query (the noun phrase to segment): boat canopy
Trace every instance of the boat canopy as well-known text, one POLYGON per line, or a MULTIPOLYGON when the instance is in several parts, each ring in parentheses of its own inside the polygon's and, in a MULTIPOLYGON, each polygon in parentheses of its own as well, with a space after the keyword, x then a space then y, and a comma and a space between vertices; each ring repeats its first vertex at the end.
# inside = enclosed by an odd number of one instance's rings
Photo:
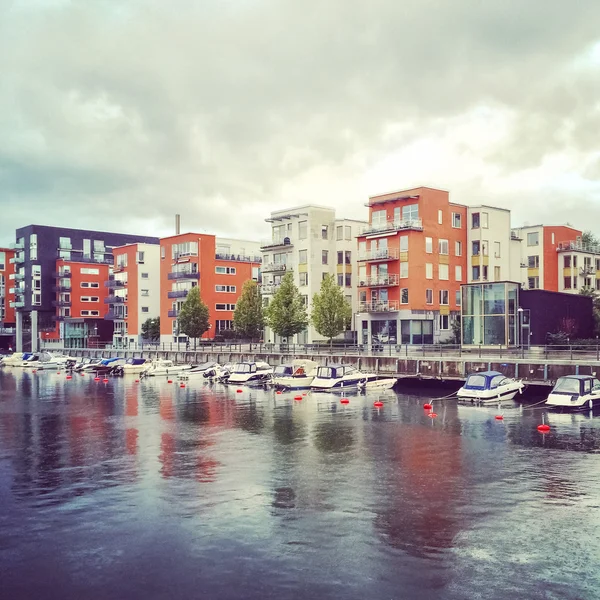
POLYGON ((475 373, 469 375, 462 389, 473 390, 489 390, 494 389, 503 384, 507 378, 504 374, 496 371, 486 371, 475 373))
POLYGON ((103 366, 109 365, 115 361, 122 360, 124 359, 120 357, 114 357, 116 358, 111 358, 103 359, 100 364, 103 366))
POLYGON ((553 393, 572 395, 583 395, 591 393, 594 390, 600 389, 600 381, 593 376, 583 375, 579 376, 574 375, 570 376, 565 376, 558 379, 552 391, 553 393))
POLYGON ((274 376, 292 376, 294 372, 294 368, 293 366, 288 364, 283 364, 285 365, 279 365, 275 367, 274 372, 274 376))
POLYGON ((146 363, 146 359, 142 358, 129 358, 126 364, 131 365, 141 365, 146 363))
POLYGON ((354 367, 347 365, 330 365, 326 367, 319 367, 317 371, 317 378, 324 379, 335 379, 340 378, 346 375, 356 372, 356 370, 354 367))

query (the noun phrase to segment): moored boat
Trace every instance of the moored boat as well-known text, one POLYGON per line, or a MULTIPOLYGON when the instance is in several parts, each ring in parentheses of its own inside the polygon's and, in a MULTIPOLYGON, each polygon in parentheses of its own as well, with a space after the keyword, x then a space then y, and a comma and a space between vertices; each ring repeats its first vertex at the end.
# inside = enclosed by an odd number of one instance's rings
POLYGON ((308 389, 315 378, 319 364, 313 361, 306 359, 296 359, 290 364, 279 365, 275 367, 272 375, 271 384, 279 389, 308 389))
POLYGON ((571 375, 560 377, 546 400, 545 404, 549 409, 566 410, 589 410, 600 407, 600 381, 591 375, 571 375))
POLYGON ((141 371, 140 375, 147 376, 163 376, 176 375, 185 371, 193 369, 193 365, 190 364, 176 365, 173 361, 165 359, 155 359, 145 369, 141 371))
POLYGON ((316 375, 310 387, 314 391, 333 391, 351 388, 352 389, 358 389, 359 384, 366 386, 374 382, 379 379, 376 373, 368 373, 360 371, 349 365, 331 365, 323 367, 318 367, 316 375))
POLYGON ((234 365, 228 379, 228 383, 233 384, 248 384, 265 383, 270 380, 273 372, 273 368, 265 362, 260 361, 256 362, 241 362, 234 365))
POLYGON ((502 373, 495 371, 485 371, 469 374, 465 383, 457 392, 457 396, 460 401, 465 401, 477 404, 496 404, 504 400, 512 400, 517 394, 522 392, 525 386, 522 381, 507 377, 502 373))

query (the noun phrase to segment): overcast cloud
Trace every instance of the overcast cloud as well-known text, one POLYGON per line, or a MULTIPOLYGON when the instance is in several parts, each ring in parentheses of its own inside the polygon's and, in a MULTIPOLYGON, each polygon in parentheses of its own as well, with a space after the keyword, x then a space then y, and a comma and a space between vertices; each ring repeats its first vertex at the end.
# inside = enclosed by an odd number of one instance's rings
POLYGON ((596 0, 504 0, 500 3, 463 0, 179 0, 173 4, 162 0, 1 0, 0 5, 0 246, 14 239, 14 228, 34 223, 113 230, 152 235, 171 235, 176 211, 182 214, 182 229, 259 239, 268 233, 264 219, 271 211, 304 203, 331 205, 350 218, 367 218, 367 196, 422 184, 450 190, 453 202, 498 204, 513 210, 513 224, 566 222, 600 232, 600 2, 596 0))

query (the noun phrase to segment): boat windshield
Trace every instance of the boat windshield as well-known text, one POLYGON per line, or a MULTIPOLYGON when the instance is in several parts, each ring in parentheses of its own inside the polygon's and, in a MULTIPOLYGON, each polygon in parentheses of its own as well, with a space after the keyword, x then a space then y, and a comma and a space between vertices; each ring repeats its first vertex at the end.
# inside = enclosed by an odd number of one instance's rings
POLYGON ((490 383, 490 389, 494 389, 502 385, 507 385, 505 384, 509 383, 504 375, 498 375, 494 377, 493 378, 490 383))
POLYGON ((235 373, 248 373, 252 372, 257 369, 256 368, 254 364, 244 363, 239 363, 235 365, 234 370, 235 373))
POLYGON ((466 382, 465 387, 471 389, 479 389, 484 390, 486 387, 486 378, 482 375, 478 375, 474 374, 469 376, 466 382))
POLYGON ((327 379, 334 378, 337 376, 336 369, 331 367, 319 367, 317 373, 317 377, 323 379, 327 379))
POLYGON ((580 382, 578 379, 566 378, 559 378, 553 390, 553 392, 559 393, 578 394, 580 393, 580 382))
POLYGON ((280 365, 275 367, 274 374, 276 376, 292 375, 292 367, 288 365, 280 365))

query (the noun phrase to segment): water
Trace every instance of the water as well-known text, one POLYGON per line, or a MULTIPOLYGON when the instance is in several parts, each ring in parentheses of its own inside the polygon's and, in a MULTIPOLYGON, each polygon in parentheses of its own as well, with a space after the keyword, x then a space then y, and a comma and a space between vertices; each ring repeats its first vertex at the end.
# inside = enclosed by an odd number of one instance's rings
POLYGON ((536 431, 542 411, 507 408, 502 422, 494 419, 497 409, 457 406, 455 401, 433 402, 438 416, 431 420, 421 406, 428 398, 444 394, 438 390, 353 396, 345 408, 333 394, 308 395, 298 402, 289 394, 190 383, 183 389, 162 379, 135 383, 132 377, 96 384, 89 375, 66 381, 64 373, 27 373, 6 368, 0 374, 0 598, 62 599, 265 598, 371 599, 469 598, 600 598, 600 418, 587 415, 548 415, 553 431, 545 437, 536 431), (382 396, 385 408, 377 410, 371 404, 382 396))

